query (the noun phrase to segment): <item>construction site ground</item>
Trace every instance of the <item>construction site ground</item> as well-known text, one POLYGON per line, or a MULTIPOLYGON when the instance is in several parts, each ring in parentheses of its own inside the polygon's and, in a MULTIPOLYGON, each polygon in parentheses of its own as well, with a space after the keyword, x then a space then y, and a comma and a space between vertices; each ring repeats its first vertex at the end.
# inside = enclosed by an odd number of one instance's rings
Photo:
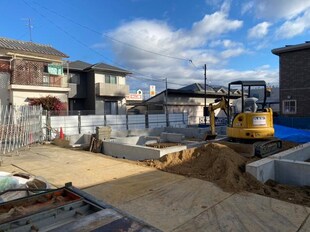
POLYGON ((232 193, 223 191, 213 183, 203 180, 165 172, 124 160, 116 159, 99 154, 62 148, 52 145, 36 145, 18 152, 3 156, 0 171, 15 172, 24 172, 34 175, 43 177, 51 184, 56 187, 62 187, 67 182, 72 182, 74 186, 83 190, 99 199, 120 209, 164 231, 310 231, 310 208, 302 205, 293 204, 276 199, 247 192, 232 193))

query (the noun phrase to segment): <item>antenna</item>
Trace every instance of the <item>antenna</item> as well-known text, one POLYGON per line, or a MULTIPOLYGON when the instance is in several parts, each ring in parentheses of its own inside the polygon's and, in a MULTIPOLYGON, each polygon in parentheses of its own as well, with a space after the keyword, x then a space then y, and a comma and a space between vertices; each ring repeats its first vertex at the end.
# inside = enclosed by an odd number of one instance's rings
POLYGON ((31 18, 25 18, 21 20, 26 20, 29 22, 25 25, 28 27, 29 33, 29 39, 31 43, 32 41, 32 27, 33 29, 31 18))

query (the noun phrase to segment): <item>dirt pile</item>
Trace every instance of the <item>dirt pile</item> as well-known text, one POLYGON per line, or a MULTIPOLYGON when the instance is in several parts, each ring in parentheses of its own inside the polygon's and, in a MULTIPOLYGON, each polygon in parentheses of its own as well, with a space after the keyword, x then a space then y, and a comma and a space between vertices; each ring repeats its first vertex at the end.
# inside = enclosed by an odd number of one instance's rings
POLYGON ((190 177, 197 178, 212 182, 227 192, 234 192, 247 191, 280 199, 291 202, 310 206, 310 187, 296 187, 278 184, 272 181, 267 182, 267 184, 263 184, 255 179, 253 176, 245 172, 245 164, 253 161, 258 158, 246 158, 237 153, 233 150, 225 145, 216 143, 211 143, 198 148, 194 148, 179 152, 169 154, 162 157, 158 160, 151 160, 143 161, 143 165, 150 166, 165 171, 190 177))
POLYGON ((250 177, 244 172, 247 159, 243 157, 225 145, 215 143, 211 143, 202 147, 169 154, 160 158, 159 160, 153 160, 145 161, 147 165, 169 172, 188 176, 210 181, 215 183, 224 190, 231 192, 248 190, 254 187, 259 188, 261 184, 253 178, 250 177))

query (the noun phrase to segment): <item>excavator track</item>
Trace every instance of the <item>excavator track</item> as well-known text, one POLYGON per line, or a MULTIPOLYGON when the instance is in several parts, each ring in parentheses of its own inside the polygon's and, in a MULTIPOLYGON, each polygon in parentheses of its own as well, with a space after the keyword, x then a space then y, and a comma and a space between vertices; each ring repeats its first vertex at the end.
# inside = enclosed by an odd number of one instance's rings
POLYGON ((248 157, 252 157, 256 156, 262 158, 269 156, 276 153, 280 152, 282 148, 282 141, 276 138, 272 138, 260 141, 246 140, 239 140, 235 139, 225 138, 225 139, 214 141, 215 142, 223 144, 229 147, 235 151, 243 156, 248 157))
POLYGON ((256 142, 253 144, 254 154, 256 156, 263 158, 271 155, 276 153, 280 151, 282 147, 282 141, 278 139, 274 138, 268 140, 256 142))

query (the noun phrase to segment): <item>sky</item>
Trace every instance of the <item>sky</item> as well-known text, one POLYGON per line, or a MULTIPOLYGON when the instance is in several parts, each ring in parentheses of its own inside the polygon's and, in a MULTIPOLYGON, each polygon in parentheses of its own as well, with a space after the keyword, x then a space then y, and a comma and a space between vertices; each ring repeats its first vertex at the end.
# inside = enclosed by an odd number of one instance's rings
POLYGON ((144 92, 149 91, 149 85, 155 85, 158 92, 164 89, 166 77, 168 88, 178 89, 193 83, 204 83, 204 64, 207 68, 206 75, 208 84, 226 86, 229 82, 239 80, 264 80, 270 85, 277 85, 279 77, 279 58, 270 51, 275 48, 302 43, 309 40, 310 24, 310 0, 304 0, 86 0, 1 0, 2 21, 0 19, 0 36, 8 38, 50 45, 68 55, 70 61, 81 60, 93 64, 102 62, 125 69, 133 73, 126 78, 132 93, 141 88, 144 92), (27 19, 31 19, 31 37, 29 30, 27 19))

